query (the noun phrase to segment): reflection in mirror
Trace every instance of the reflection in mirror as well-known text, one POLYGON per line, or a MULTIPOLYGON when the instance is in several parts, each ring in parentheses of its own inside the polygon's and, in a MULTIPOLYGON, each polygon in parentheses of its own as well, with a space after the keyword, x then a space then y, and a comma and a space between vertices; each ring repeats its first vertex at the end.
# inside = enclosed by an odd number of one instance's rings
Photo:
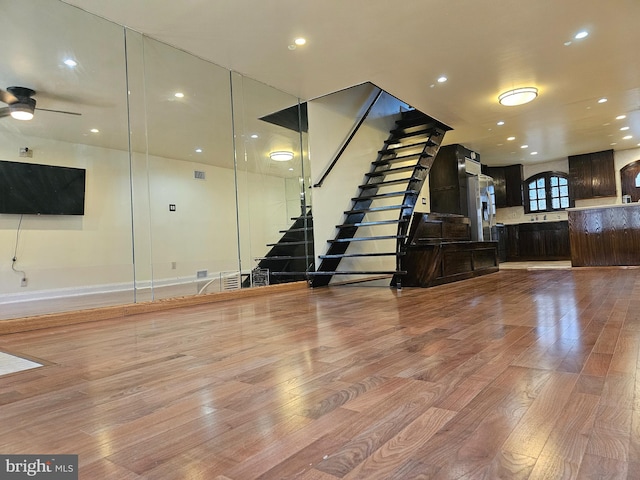
MULTIPOLYGON (((132 160, 134 175, 134 237, 136 241, 136 279, 139 299, 149 300, 218 291, 238 274, 238 247, 235 205, 234 161, 229 71, 145 36, 141 47, 142 69, 134 74, 130 72, 130 83, 140 88, 131 88, 132 160)), ((129 48, 129 63, 135 63, 129 48)))
POLYGON ((6 53, 1 68, 0 117, 0 161, 73 168, 85 174, 84 215, 41 215, 0 212, 0 245, 11 261, 0 263, 0 319, 156 300, 162 298, 202 294, 284 281, 301 280, 313 262, 306 125, 306 111, 297 98, 65 4, 33 0, 0 20, 6 53), (269 264, 267 276, 258 276, 261 259, 271 254, 283 239, 294 247, 285 266, 269 264), (21 121, 9 116, 11 110, 32 110, 36 100, 33 120, 21 121), (277 150, 291 153, 291 160, 269 158, 277 150))
POLYGON ((306 272, 313 267, 313 247, 311 205, 304 165, 308 156, 305 148, 307 135, 306 104, 300 105, 296 97, 278 91, 266 85, 234 73, 232 77, 232 84, 236 143, 238 206, 241 264, 244 276, 243 285, 256 285, 256 277, 258 282, 279 283, 304 280, 306 272))
MULTIPOLYGON (((3 47, 3 61, 0 65, 0 75, 2 92, 0 110, 0 160, 85 170, 84 215, 43 215, 0 212, 0 249, 5 257, 0 264, 0 318, 11 318, 106 305, 129 303, 133 302, 130 186, 123 28, 59 2, 34 1, 22 3, 0 19, 0 37, 3 47), (20 104, 32 105, 36 100, 33 119, 23 122, 5 114, 20 104), (15 95, 8 95, 11 86, 25 87, 36 92, 31 98, 23 96, 29 91, 12 89, 15 95)), ((44 193, 45 183, 19 182, 12 183, 19 191, 12 192, 35 204, 44 193)), ((62 191, 47 202, 62 198, 62 191)))

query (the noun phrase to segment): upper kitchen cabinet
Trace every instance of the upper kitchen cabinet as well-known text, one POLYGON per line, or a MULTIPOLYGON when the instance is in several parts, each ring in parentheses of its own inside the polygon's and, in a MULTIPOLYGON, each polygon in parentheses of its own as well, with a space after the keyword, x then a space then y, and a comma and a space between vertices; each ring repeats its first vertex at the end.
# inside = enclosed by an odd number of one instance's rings
POLYGON ((523 205, 522 187, 523 175, 523 167, 520 163, 515 165, 491 167, 483 166, 483 173, 493 178, 495 192, 496 206, 498 208, 521 206, 523 205))
POLYGON ((568 157, 569 166, 570 186, 572 190, 572 195, 574 199, 586 199, 598 197, 616 196, 616 188, 614 158, 613 150, 604 151, 572 156, 568 157))

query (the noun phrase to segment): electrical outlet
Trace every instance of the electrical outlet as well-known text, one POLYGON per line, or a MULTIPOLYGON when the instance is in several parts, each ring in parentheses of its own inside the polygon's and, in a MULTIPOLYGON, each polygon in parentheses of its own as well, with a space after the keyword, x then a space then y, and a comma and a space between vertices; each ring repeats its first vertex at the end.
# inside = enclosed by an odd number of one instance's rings
POLYGON ((28 284, 28 279, 25 277, 21 279, 21 287, 26 287, 28 284))
POLYGON ((174 270, 177 268, 177 262, 173 261, 175 262, 171 262, 171 269, 174 270))

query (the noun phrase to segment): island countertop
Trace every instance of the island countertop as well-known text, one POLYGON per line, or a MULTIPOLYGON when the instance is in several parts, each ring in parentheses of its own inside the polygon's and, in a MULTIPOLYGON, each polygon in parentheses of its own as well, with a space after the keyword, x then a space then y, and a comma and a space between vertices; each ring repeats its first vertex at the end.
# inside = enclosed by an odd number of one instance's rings
POLYGON ((626 207, 626 208, 635 207, 640 207, 640 202, 633 203, 626 203, 603 205, 598 205, 582 207, 576 207, 565 209, 569 212, 576 211, 582 211, 587 210, 604 209, 626 207))

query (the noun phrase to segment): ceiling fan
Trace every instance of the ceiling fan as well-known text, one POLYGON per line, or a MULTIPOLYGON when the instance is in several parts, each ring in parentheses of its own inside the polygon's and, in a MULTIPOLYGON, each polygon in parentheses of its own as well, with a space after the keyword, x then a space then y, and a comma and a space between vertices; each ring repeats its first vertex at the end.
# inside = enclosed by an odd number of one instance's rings
POLYGON ((32 120, 35 110, 47 111, 55 113, 59 113, 80 116, 80 113, 65 111, 40 108, 36 108, 36 100, 32 97, 36 94, 35 90, 25 87, 14 86, 8 87, 6 91, 0 89, 0 101, 8 105, 8 107, 0 108, 0 117, 11 116, 16 119, 21 120, 32 120))

